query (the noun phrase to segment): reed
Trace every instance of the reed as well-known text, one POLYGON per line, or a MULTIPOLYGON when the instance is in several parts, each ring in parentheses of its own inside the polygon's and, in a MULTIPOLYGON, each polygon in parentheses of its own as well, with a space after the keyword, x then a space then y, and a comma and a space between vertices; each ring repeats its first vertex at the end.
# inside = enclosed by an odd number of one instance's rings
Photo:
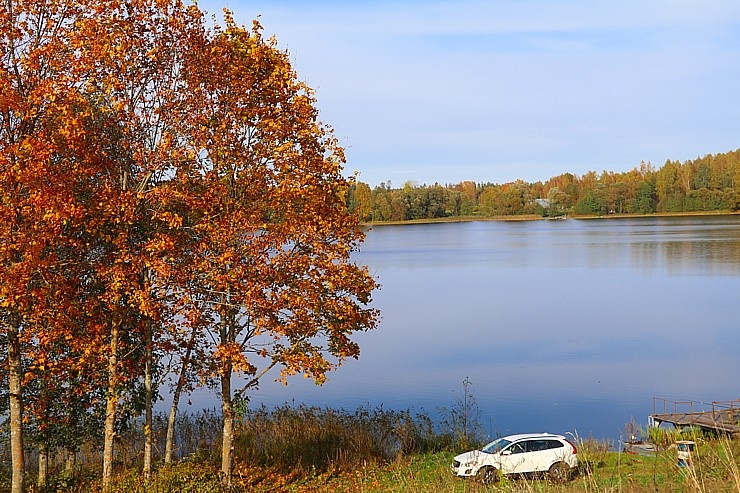
POLYGON ((433 421, 426 414, 365 407, 350 412, 326 408, 284 405, 273 409, 263 407, 248 412, 238 428, 237 438, 235 442, 235 456, 237 460, 263 466, 274 467, 282 471, 297 470, 304 473, 309 471, 322 473, 332 470, 351 470, 366 462, 389 462, 399 455, 422 453, 443 446, 444 438, 434 433, 433 421))

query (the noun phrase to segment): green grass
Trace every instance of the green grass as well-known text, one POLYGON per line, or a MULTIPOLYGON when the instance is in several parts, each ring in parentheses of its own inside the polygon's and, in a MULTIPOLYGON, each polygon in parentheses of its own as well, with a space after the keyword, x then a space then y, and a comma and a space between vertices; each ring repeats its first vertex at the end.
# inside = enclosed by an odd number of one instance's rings
POLYGON ((357 479, 350 488, 341 489, 345 482, 340 481, 335 485, 328 483, 326 488, 312 491, 356 492, 456 492, 510 491, 533 492, 610 492, 650 493, 703 492, 740 492, 740 479, 738 475, 738 443, 716 442, 702 445, 697 452, 697 460, 692 468, 683 468, 678 466, 675 449, 670 449, 651 456, 640 456, 614 452, 597 451, 593 452, 586 450, 579 453, 583 467, 578 475, 570 482, 564 485, 555 485, 544 479, 505 479, 499 484, 487 486, 477 482, 453 477, 449 471, 453 453, 428 454, 404 458, 386 466, 364 468, 356 473, 357 479))
MULTIPOLYGON (((279 492, 306 493, 413 493, 441 492, 460 493, 494 492, 615 493, 702 493, 729 492, 740 493, 740 477, 737 472, 740 458, 740 443, 720 440, 702 442, 697 449, 693 467, 678 467, 676 449, 670 448, 649 457, 606 451, 603 446, 593 443, 582 444, 579 455, 582 466, 572 481, 563 485, 555 485, 544 479, 504 479, 495 485, 483 485, 476 481, 453 477, 449 469, 454 453, 448 451, 400 456, 388 463, 372 462, 361 463, 352 468, 320 472, 292 473, 279 468, 269 468, 241 463, 236 468, 234 492, 248 491, 256 493, 279 492)), ((226 492, 220 486, 216 465, 210 460, 189 460, 170 467, 158 469, 148 486, 135 472, 118 475, 113 493, 226 492)), ((94 484, 76 491, 85 492, 99 491, 94 484)))
MULTIPOLYGON (((450 467, 453 456, 472 447, 459 444, 453 435, 435 433, 431 419, 423 413, 366 408, 350 411, 288 405, 274 409, 258 408, 248 412, 240 424, 235 449, 233 488, 227 490, 220 486, 218 436, 219 416, 215 413, 202 413, 187 418, 186 434, 181 443, 199 444, 186 450, 186 458, 173 465, 158 464, 150 481, 145 481, 141 474, 140 449, 136 437, 121 437, 129 451, 119 456, 111 493, 177 493, 193 492, 212 493, 253 492, 334 493, 509 492, 614 493, 708 493, 721 492, 740 493, 740 440, 651 431, 652 437, 664 445, 660 452, 645 457, 610 451, 608 445, 597 441, 576 439, 580 464, 579 473, 566 485, 556 485, 542 479, 504 479, 494 486, 451 476, 450 467), (697 443, 693 467, 679 467, 674 441, 689 438, 697 443)), ((100 493, 100 461, 91 443, 88 459, 68 477, 57 463, 48 486, 40 492, 31 486, 27 491, 42 493, 100 493)), ((0 473, 0 492, 5 491, 9 479, 6 471, 0 473)), ((29 469, 27 485, 35 485, 34 473, 29 469)))

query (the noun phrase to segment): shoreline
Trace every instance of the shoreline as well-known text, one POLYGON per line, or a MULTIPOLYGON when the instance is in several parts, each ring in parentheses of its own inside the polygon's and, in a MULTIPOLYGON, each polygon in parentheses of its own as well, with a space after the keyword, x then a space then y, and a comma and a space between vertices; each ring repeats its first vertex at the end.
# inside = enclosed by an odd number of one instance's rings
POLYGON ((721 216, 740 215, 740 211, 700 211, 698 212, 664 212, 648 214, 623 214, 593 215, 573 215, 557 217, 545 217, 533 214, 528 215, 500 216, 491 216, 487 217, 475 216, 459 216, 439 218, 418 219, 399 221, 379 221, 361 222, 360 227, 389 226, 444 223, 479 222, 497 221, 508 222, 558 220, 572 219, 583 220, 608 219, 641 218, 670 217, 684 217, 721 216))

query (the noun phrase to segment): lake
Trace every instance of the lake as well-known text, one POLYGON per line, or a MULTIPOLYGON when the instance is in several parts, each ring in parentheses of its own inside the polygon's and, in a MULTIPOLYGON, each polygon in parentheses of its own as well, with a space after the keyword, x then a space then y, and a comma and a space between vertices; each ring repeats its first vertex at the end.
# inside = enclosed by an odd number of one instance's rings
POLYGON ((286 388, 266 380, 252 396, 251 406, 292 402, 353 410, 364 405, 424 411, 437 418, 440 407, 450 407, 463 390, 462 382, 467 376, 481 412, 481 423, 490 435, 530 431, 545 431, 619 440, 631 418, 644 426, 653 408, 653 397, 707 402, 740 398, 740 326, 740 216, 723 216, 568 220, 466 222, 373 227, 355 258, 377 276, 382 286, 373 303, 383 312, 379 329, 358 335, 363 354, 329 375, 329 381, 320 389, 298 376, 286 388))

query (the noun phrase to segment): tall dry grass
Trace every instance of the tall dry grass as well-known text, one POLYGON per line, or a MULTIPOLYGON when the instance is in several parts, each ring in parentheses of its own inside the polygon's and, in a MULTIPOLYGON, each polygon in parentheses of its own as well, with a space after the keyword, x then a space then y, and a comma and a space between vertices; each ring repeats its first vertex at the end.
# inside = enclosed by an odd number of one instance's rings
MULTIPOLYGON (((269 492, 394 493, 450 492, 473 493, 488 491, 590 493, 664 493, 680 491, 686 493, 740 492, 740 442, 724 437, 717 439, 692 434, 697 444, 693 463, 688 467, 678 467, 675 440, 688 437, 679 434, 665 433, 663 447, 648 457, 615 452, 612 444, 574 436, 581 465, 577 476, 566 485, 555 485, 538 478, 505 478, 500 484, 489 486, 452 476, 449 469, 452 457, 462 451, 454 437, 435 430, 434 421, 423 412, 397 411, 366 407, 352 411, 287 405, 271 409, 263 407, 244 412, 238 426, 235 448, 235 491, 269 492)), ((117 475, 112 493, 223 492, 219 476, 220 416, 215 410, 180 415, 176 437, 180 460, 171 467, 158 463, 151 482, 146 483, 141 475, 142 435, 135 428, 121 434, 116 462, 117 475)), ((100 467, 99 444, 89 443, 72 473, 67 473, 60 462, 53 471, 49 487, 43 492, 98 493, 100 467)), ((155 450, 163 452, 164 417, 155 421, 155 450)), ((0 492, 9 475, 0 472, 0 492)), ((29 470, 29 484, 33 484, 34 470, 29 470)))
POLYGON ((399 455, 429 452, 444 446, 445 438, 435 433, 433 421, 427 414, 409 411, 396 411, 379 408, 362 407, 352 412, 318 407, 284 405, 273 409, 264 407, 249 411, 238 427, 235 443, 235 456, 238 461, 286 470, 297 470, 301 472, 322 472, 353 469, 367 462, 387 462, 399 455))
POLYGON ((736 440, 731 440, 727 435, 722 435, 710 442, 700 437, 696 439, 696 446, 693 458, 686 466, 680 468, 681 475, 682 473, 693 491, 701 493, 712 493, 716 491, 732 491, 740 493, 740 443, 736 440))
MULTIPOLYGON (((368 463, 386 463, 399 456, 442 449, 450 443, 450 438, 435 432, 433 420, 423 412, 399 411, 365 407, 350 411, 287 404, 273 409, 262 407, 245 411, 236 426, 235 462, 268 469, 284 476, 334 474, 340 471, 354 470, 368 463)), ((197 470, 204 477, 209 477, 210 464, 215 464, 220 455, 221 435, 221 417, 219 411, 206 409, 195 413, 182 413, 177 417, 175 435, 175 458, 184 462, 188 478, 197 470)), ((84 444, 75 455, 74 467, 70 468, 67 451, 60 449, 51 454, 49 491, 74 491, 90 483, 100 471, 102 443, 92 441, 84 444)), ((144 445, 143 422, 120 431, 115 446, 114 470, 125 473, 118 478, 132 491, 142 491, 137 482, 142 463, 144 445)), ((156 415, 152 431, 156 463, 162 460, 167 419, 165 415, 156 415)), ((28 472, 30 479, 28 484, 33 484, 38 462, 34 460, 33 450, 29 449, 28 472)), ((9 460, 0 464, 0 493, 10 475, 9 460)), ((6 453, 8 438, 0 436, 0 458, 6 453)), ((162 468, 170 478, 168 482, 176 481, 169 468, 162 468)))

